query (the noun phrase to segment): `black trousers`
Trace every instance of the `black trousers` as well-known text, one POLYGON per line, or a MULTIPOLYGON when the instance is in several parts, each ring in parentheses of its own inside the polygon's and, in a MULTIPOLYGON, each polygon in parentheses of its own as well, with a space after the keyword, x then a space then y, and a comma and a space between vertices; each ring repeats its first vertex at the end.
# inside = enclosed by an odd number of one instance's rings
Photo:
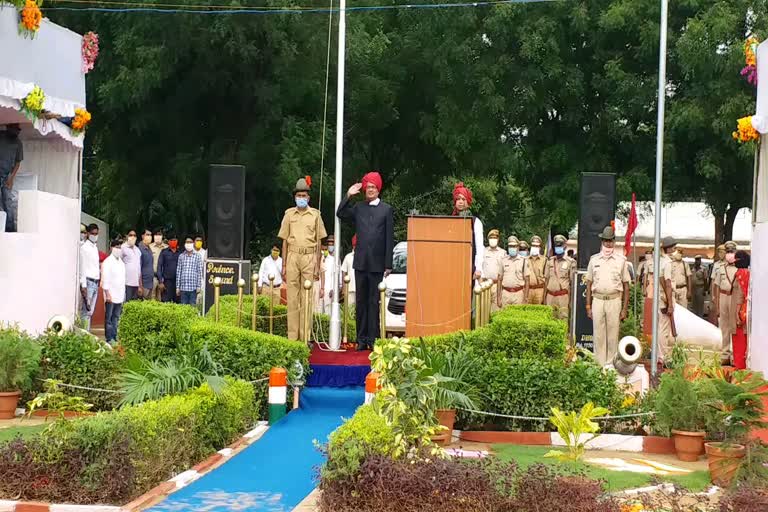
POLYGON ((380 336, 380 296, 378 288, 379 283, 383 280, 383 272, 371 272, 355 271, 356 299, 356 309, 357 341, 359 349, 367 346, 372 348, 374 343, 380 336))
POLYGON ((176 279, 165 278, 164 283, 165 289, 163 290, 161 298, 162 302, 169 302, 180 303, 180 297, 177 297, 176 290, 176 279))
POLYGON ((126 291, 125 302, 126 302, 139 299, 138 288, 138 286, 126 286, 126 291))

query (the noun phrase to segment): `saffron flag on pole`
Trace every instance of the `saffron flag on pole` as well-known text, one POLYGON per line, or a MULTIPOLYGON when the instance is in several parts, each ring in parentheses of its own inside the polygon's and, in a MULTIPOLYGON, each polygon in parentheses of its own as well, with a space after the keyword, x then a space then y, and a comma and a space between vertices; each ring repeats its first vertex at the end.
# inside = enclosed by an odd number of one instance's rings
POLYGON ((631 209, 627 224, 627 231, 626 229, 624 248, 625 256, 629 256, 632 241, 632 237, 638 225, 638 221, 636 209, 636 196, 634 192, 632 195, 631 209))

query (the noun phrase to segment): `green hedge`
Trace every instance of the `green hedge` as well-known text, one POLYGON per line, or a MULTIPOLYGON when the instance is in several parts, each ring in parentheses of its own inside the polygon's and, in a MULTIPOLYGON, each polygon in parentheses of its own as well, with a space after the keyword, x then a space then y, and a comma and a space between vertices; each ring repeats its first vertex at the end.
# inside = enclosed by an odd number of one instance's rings
POLYGON ((0 473, 8 476, 0 480, 0 498, 15 497, 19 499, 79 503, 102 503, 123 504, 182 471, 188 469, 214 452, 232 442, 254 424, 257 406, 251 385, 245 382, 228 379, 229 384, 220 395, 215 395, 207 385, 185 394, 168 397, 82 419, 55 423, 34 439, 9 443, 0 449, 0 473))
MULTIPOLYGON (((221 296, 219 323, 231 326, 237 326, 237 295, 232 295, 221 296)), ((256 296, 257 316, 257 331, 269 333, 269 297, 256 296)), ((273 304, 273 334, 285 337, 287 336, 287 307, 283 305, 273 304)), ((243 302, 240 326, 250 330, 252 323, 253 295, 243 296, 243 302)), ((328 315, 315 313, 313 333, 315 334, 319 323, 321 340, 328 341, 330 325, 330 319, 328 315)), ((348 332, 353 340, 356 329, 354 307, 349 311, 348 322, 348 332)), ((214 321, 213 307, 206 316, 207 321, 214 321)))
POLYGON ((363 405, 358 408, 355 414, 330 435, 327 447, 327 463, 322 467, 321 474, 324 481, 339 479, 351 478, 358 474, 360 466, 370 455, 389 455, 395 444, 395 436, 391 427, 387 424, 386 419, 375 411, 371 405, 363 405))
POLYGON ((198 312, 194 307, 154 301, 130 301, 125 304, 120 320, 118 332, 118 340, 126 350, 139 353, 151 359, 155 359, 167 355, 184 336, 192 322, 198 318, 198 312))
MULTIPOLYGON (((583 405, 591 401, 596 405, 606 407, 614 413, 620 410, 624 395, 616 382, 614 371, 605 372, 596 362, 579 360, 571 364, 565 364, 562 358, 548 359, 539 357, 521 358, 509 358, 499 353, 483 357, 483 365, 474 376, 472 382, 484 397, 483 410, 500 414, 537 417, 550 417, 552 406, 567 411, 580 410, 583 405)), ((548 431, 551 427, 548 421, 530 421, 506 420, 491 416, 461 414, 462 423, 470 428, 482 428, 486 426, 492 429, 527 430, 548 431)))
POLYGON ((463 338, 467 345, 486 355, 496 353, 511 357, 563 358, 565 354, 567 342, 567 326, 565 322, 554 318, 552 308, 548 306, 538 305, 527 305, 523 306, 510 306, 493 315, 491 323, 479 329, 426 337, 425 342, 438 344, 447 348, 454 346, 463 338))
MULTIPOLYGON (((49 332, 37 339, 42 348, 40 373, 36 388, 37 392, 42 390, 42 379, 55 379, 67 384, 100 389, 116 389, 118 372, 122 369, 123 361, 118 352, 109 349, 90 335, 69 332, 60 336, 49 332)), ((94 404, 94 410, 109 410, 116 406, 120 397, 115 393, 111 393, 79 389, 63 388, 65 394, 83 397, 87 402, 94 404)))

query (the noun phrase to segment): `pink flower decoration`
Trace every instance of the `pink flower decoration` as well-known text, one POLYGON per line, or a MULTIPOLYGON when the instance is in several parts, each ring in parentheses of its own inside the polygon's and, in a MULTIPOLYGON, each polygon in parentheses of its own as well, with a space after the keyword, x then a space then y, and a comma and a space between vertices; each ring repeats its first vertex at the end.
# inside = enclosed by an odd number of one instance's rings
POLYGON ((99 35, 91 31, 87 33, 83 36, 82 47, 82 72, 86 74, 94 68, 95 61, 99 54, 99 35))
POLYGON ((740 72, 741 76, 746 76, 748 83, 753 84, 751 85, 757 86, 757 67, 753 65, 749 65, 745 67, 740 72))

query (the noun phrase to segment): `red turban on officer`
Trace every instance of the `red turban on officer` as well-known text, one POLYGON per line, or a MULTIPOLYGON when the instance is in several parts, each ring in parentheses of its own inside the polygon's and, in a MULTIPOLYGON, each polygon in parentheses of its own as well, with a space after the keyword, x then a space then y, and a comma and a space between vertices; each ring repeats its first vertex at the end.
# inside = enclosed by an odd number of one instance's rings
POLYGON ((377 171, 372 171, 363 176, 361 181, 363 188, 366 188, 367 184, 372 184, 380 191, 382 190, 383 182, 381 175, 377 171))
POLYGON ((472 196, 472 192, 465 186, 463 182, 458 182, 454 187, 453 192, 453 196, 454 208, 453 215, 457 215, 458 211, 455 207, 455 203, 459 195, 463 196, 467 202, 468 207, 471 206, 473 200, 472 196))

